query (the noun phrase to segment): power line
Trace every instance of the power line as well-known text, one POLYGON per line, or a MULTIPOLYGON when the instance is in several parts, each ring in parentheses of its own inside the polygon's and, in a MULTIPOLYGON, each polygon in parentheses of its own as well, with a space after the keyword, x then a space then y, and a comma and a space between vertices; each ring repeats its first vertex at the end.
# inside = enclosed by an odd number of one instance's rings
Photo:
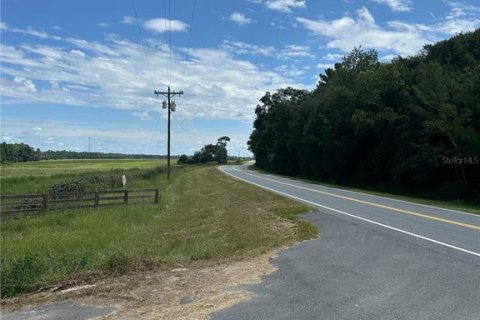
POLYGON ((145 43, 142 28, 140 26, 139 21, 140 21, 136 7, 135 2, 135 0, 130 1, 132 2, 133 9, 134 11, 135 19, 138 31, 141 36, 141 44, 143 48, 144 41, 145 43))
POLYGON ((175 118, 174 118, 177 123, 187 136, 188 136, 191 141, 195 141, 194 137, 193 139, 192 137, 185 129, 181 123, 175 118))
POLYGON ((172 54, 171 35, 171 0, 169 0, 168 11, 168 22, 169 26, 168 27, 168 35, 169 53, 169 84, 171 87, 171 83, 172 65, 172 54))
MULTIPOLYGON (((193 0, 193 5, 191 17, 189 30, 188 35, 187 45, 186 49, 189 49, 191 45, 191 41, 193 32, 193 28, 195 15, 196 5, 196 0, 193 0)), ((186 74, 187 62, 185 58, 185 61, 182 74, 184 77, 186 74)), ((188 55, 188 51, 184 51, 187 52, 188 55)))

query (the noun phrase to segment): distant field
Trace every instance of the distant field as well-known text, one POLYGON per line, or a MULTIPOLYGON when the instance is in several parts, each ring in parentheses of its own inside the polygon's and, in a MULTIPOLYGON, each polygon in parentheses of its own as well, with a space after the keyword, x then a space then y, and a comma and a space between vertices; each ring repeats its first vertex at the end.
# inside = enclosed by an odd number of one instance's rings
POLYGON ((0 166, 0 174, 1 178, 32 176, 49 176, 61 174, 67 174, 100 171, 105 171, 115 169, 149 168, 167 164, 165 159, 146 160, 138 159, 86 159, 84 160, 57 160, 39 161, 18 163, 0 166))

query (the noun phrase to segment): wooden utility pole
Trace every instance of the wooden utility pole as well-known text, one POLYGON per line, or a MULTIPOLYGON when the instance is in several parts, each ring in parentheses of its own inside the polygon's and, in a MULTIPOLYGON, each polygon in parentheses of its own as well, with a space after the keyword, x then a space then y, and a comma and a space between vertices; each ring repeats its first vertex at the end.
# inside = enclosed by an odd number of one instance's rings
POLYGON ((179 96, 183 94, 183 90, 177 91, 171 91, 170 86, 168 86, 168 90, 166 92, 162 91, 154 90, 154 94, 158 95, 162 95, 166 97, 167 99, 167 103, 163 102, 163 109, 167 108, 168 110, 168 130, 167 163, 167 177, 169 180, 170 176, 171 167, 170 162, 170 155, 171 157, 170 150, 170 135, 171 137, 170 130, 170 126, 171 112, 173 111, 174 113, 176 105, 174 101, 173 103, 174 109, 172 110, 172 108, 171 97, 177 95, 179 96))

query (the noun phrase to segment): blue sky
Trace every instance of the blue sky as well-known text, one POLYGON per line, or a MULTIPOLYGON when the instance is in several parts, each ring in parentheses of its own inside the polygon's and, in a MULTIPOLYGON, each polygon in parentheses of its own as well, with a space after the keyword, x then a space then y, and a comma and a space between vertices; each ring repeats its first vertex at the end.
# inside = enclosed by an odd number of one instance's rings
POLYGON ((480 27, 480 3, 476 0, 462 1, 437 0, 419 1, 397 0, 158 0, 77 1, 49 0, 43 1, 1 0, 1 80, 0 84, 2 141, 27 143, 43 150, 87 150, 90 136, 92 151, 131 153, 166 154, 166 113, 161 110, 161 98, 154 97, 153 90, 165 90, 169 84, 175 90, 184 90, 184 95, 176 99, 177 110, 172 117, 172 154, 190 153, 226 134, 232 138, 229 149, 231 155, 248 154, 246 142, 251 131, 255 106, 265 92, 288 86, 313 90, 318 80, 318 75, 338 61, 355 46, 377 49, 383 62, 387 62, 397 55, 415 55, 425 43, 432 43, 480 27))

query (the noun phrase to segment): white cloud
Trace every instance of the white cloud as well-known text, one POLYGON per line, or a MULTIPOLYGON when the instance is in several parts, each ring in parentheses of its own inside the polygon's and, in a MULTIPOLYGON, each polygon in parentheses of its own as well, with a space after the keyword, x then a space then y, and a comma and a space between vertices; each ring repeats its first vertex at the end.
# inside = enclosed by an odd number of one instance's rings
POLYGON ((189 25, 181 21, 177 20, 170 20, 162 18, 157 18, 155 19, 148 20, 144 22, 143 21, 143 26, 145 29, 159 33, 163 33, 168 31, 169 30, 173 32, 182 32, 186 31, 189 27, 189 25))
POLYGON ((109 24, 104 22, 103 22, 96 24, 100 27, 105 28, 109 27, 109 24))
POLYGON ((266 7, 272 10, 288 13, 292 13, 292 9, 302 8, 306 8, 306 1, 302 0, 266 0, 265 3, 266 7))
POLYGON ((43 143, 50 144, 54 144, 56 140, 54 137, 48 137, 47 139, 43 141, 43 143))
POLYGON ((344 58, 344 54, 334 53, 328 53, 322 58, 328 61, 333 61, 337 62, 344 58))
POLYGON ((469 16, 474 16, 479 14, 480 12, 480 7, 453 1, 446 1, 447 5, 451 7, 449 14, 448 13, 447 18, 448 20, 469 16))
POLYGON ((281 65, 277 67, 276 66, 275 71, 287 77, 296 78, 303 76, 305 73, 305 71, 296 67, 293 65, 281 65))
POLYGON ((37 90, 32 80, 27 79, 23 77, 15 77, 14 76, 13 81, 19 87, 21 91, 24 91, 28 93, 33 93, 34 95, 37 91, 37 90))
POLYGON ((324 69, 333 68, 334 64, 330 63, 320 63, 315 66, 319 69, 324 69))
POLYGON ((121 23, 126 24, 133 24, 137 23, 137 19, 133 17, 129 16, 124 16, 122 19, 121 23))
POLYGON ((141 111, 143 112, 133 112, 132 115, 142 120, 143 121, 148 121, 152 120, 152 118, 149 112, 145 111, 141 111))
POLYGON ((414 54, 423 45, 425 41, 421 34, 415 31, 409 33, 404 30, 385 30, 380 28, 367 8, 364 7, 356 11, 357 18, 345 17, 330 21, 321 20, 315 21, 303 18, 296 19, 306 28, 319 35, 330 39, 326 46, 330 48, 340 49, 344 51, 349 51, 355 46, 361 46, 383 50, 393 50, 401 54, 414 54))
POLYGON ((309 58, 313 57, 313 55, 310 51, 310 47, 306 46, 290 45, 286 45, 284 49, 280 52, 280 57, 285 58, 309 58))
POLYGON ((448 15, 443 19, 431 25, 426 25, 396 21, 387 21, 386 27, 382 27, 377 24, 374 18, 367 8, 363 7, 356 11, 356 17, 345 16, 334 20, 312 20, 300 17, 296 20, 315 34, 328 39, 326 48, 339 49, 346 52, 351 50, 354 46, 362 46, 368 48, 374 48, 380 51, 387 51, 391 54, 407 56, 415 54, 427 43, 431 43, 460 32, 464 32, 471 31, 480 26, 480 19, 478 14, 472 13, 475 7, 470 7, 467 15, 464 8, 451 4, 452 9, 448 15))
POLYGON ((36 37, 43 39, 46 39, 61 40, 61 37, 49 35, 48 33, 41 31, 35 29, 29 26, 27 29, 14 28, 10 27, 4 22, 0 22, 0 30, 5 31, 11 32, 18 33, 25 35, 36 37))
POLYGON ((282 50, 278 50, 272 46, 261 46, 243 42, 240 41, 224 40, 222 47, 233 53, 239 55, 258 55, 262 56, 275 57, 282 60, 290 59, 309 58, 313 57, 313 55, 310 51, 310 47, 306 46, 292 45, 286 45, 282 50))
POLYGON ((233 53, 238 54, 258 55, 265 56, 272 56, 276 53, 276 49, 272 46, 262 46, 246 43, 245 42, 225 40, 223 43, 223 47, 233 53))
MULTIPOLYGON (((168 71, 169 51, 165 43, 159 40, 148 39, 143 46, 125 39, 109 36, 102 43, 75 38, 65 38, 58 46, 33 44, 26 43, 18 47, 0 44, 0 58, 2 62, 2 80, 0 84, 0 90, 4 104, 33 103, 51 103, 78 106, 91 106, 138 111, 139 109, 150 113, 161 109, 161 103, 153 94, 154 89, 165 89, 170 80, 168 71)), ((294 78, 279 72, 261 68, 250 61, 236 57, 236 50, 271 56, 276 50, 272 47, 264 47, 232 42, 219 48, 174 48, 172 52, 172 65, 171 84, 174 89, 184 90, 185 94, 178 102, 176 117, 180 119, 232 119, 250 122, 254 116, 254 109, 259 99, 265 91, 287 86, 305 87, 294 78)))
POLYGON ((238 12, 234 12, 229 16, 228 20, 235 22, 237 25, 242 26, 249 24, 253 23, 252 19, 251 19, 247 17, 243 14, 238 12))
POLYGON ((32 127, 31 130, 37 132, 41 132, 44 130, 40 127, 32 127))
POLYGON ((412 4, 410 0, 370 0, 377 3, 389 5, 388 6, 394 11, 408 12, 412 10, 411 6, 412 4))
POLYGON ((452 35, 462 32, 475 30, 475 29, 480 27, 480 7, 478 6, 470 5, 452 1, 447 1, 448 6, 451 8, 445 20, 436 26, 439 31, 452 35))

